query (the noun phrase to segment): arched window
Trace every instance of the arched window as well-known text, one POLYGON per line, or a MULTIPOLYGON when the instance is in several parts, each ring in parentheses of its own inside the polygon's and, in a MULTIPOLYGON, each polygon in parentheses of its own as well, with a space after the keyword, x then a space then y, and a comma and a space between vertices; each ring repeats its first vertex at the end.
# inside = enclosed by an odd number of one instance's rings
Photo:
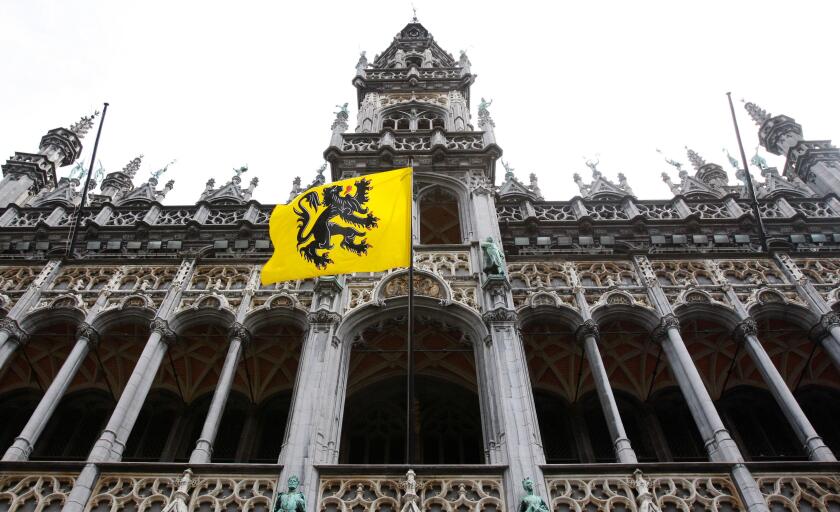
POLYGON ((453 194, 440 187, 436 187, 432 190, 424 193, 420 200, 419 208, 420 212, 420 244, 462 244, 462 235, 460 221, 458 200, 453 194))
POLYGON ((103 430, 114 405, 112 398, 104 392, 97 390, 78 392, 65 396, 52 416, 34 449, 31 458, 35 460, 82 460, 87 456, 95 441, 103 430))
POLYGON ((658 393, 650 402, 653 408, 673 460, 678 461, 693 461, 706 460, 706 454, 703 441, 697 428, 690 411, 679 389, 671 388, 658 393))
MULTIPOLYGON (((474 350, 460 329, 426 319, 418 319, 414 334, 416 371, 415 383, 416 439, 415 448, 419 464, 470 464, 483 462, 483 437, 476 379, 474 350)), ((361 332, 364 343, 353 347, 350 357, 342 431, 340 461, 352 464, 405 463, 406 423, 406 388, 405 319, 393 319, 361 332)))
POLYGON ((383 121, 383 128, 389 128, 395 130, 409 130, 411 129, 409 116, 405 112, 393 111, 384 116, 383 121))
POLYGON ((803 450, 776 402, 767 391, 748 387, 739 387, 728 392, 720 401, 720 409, 728 428, 740 443, 743 452, 754 460, 805 459, 803 450))

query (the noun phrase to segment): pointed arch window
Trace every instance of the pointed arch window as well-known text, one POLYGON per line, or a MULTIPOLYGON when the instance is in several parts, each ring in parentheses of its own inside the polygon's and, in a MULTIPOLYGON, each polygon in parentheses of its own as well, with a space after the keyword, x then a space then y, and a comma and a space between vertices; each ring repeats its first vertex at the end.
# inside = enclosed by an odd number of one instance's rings
POLYGON ((420 215, 420 244, 462 244, 462 233, 460 221, 459 203, 455 195, 439 186, 421 195, 419 207, 420 215))

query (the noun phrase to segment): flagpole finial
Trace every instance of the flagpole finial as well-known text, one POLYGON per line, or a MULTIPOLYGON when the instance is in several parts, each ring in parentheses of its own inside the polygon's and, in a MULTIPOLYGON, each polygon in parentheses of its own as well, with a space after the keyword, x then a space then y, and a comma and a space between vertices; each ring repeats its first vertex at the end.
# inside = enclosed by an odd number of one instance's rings
POLYGON ((696 152, 687 146, 685 146, 686 151, 688 159, 694 168, 698 170, 706 164, 705 160, 696 152))
POLYGON ((754 103, 750 102, 747 102, 742 99, 745 109, 756 124, 760 126, 765 122, 771 118, 771 115, 754 103))

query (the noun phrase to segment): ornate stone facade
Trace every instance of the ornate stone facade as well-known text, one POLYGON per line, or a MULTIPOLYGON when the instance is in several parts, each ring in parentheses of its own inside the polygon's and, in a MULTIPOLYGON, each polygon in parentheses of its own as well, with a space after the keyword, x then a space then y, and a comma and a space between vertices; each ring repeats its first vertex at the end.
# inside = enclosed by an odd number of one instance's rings
POLYGON ((221 187, 211 180, 194 205, 162 205, 172 182, 159 189, 157 177, 135 186, 141 156, 105 178, 80 215, 80 233, 68 259, 64 256, 82 175, 56 180, 56 168, 74 163, 92 118, 48 132, 36 153, 16 153, 4 166, 0 192, 0 430, 0 510, 270 510, 279 481, 297 474, 310 511, 497 511, 518 508, 524 479, 553 510, 834 510, 839 506, 838 469, 840 398, 840 153, 827 141, 804 141, 800 125, 747 103, 765 149, 788 158, 782 173, 754 159, 765 179, 757 194, 768 246, 763 248, 745 187, 729 184, 722 168, 688 149, 693 174, 669 158, 681 181, 664 174, 675 197, 659 200, 638 199, 622 174, 613 183, 590 161, 591 183, 574 176, 582 194, 567 201, 545 199, 534 174, 524 183, 506 162, 504 178, 496 180, 497 146, 490 102, 482 98, 474 121, 471 114, 472 65, 464 52, 456 61, 416 19, 400 31, 385 51, 356 66, 358 117, 353 124, 345 107, 337 112, 324 164, 311 185, 334 180, 411 165, 415 168, 415 333, 417 473, 405 464, 407 271, 399 269, 260 286, 260 268, 272 251, 266 227, 273 207, 251 199, 257 179, 242 187, 242 167, 221 187), (486 274, 482 243, 504 249, 503 265, 486 274))

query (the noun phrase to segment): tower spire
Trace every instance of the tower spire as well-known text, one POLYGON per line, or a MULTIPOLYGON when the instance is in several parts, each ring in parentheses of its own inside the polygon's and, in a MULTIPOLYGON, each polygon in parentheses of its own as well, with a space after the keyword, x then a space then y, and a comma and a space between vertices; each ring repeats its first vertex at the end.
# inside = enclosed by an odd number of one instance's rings
POLYGON ((771 115, 754 103, 750 102, 746 102, 743 100, 745 109, 756 124, 760 126, 772 117, 771 115))

